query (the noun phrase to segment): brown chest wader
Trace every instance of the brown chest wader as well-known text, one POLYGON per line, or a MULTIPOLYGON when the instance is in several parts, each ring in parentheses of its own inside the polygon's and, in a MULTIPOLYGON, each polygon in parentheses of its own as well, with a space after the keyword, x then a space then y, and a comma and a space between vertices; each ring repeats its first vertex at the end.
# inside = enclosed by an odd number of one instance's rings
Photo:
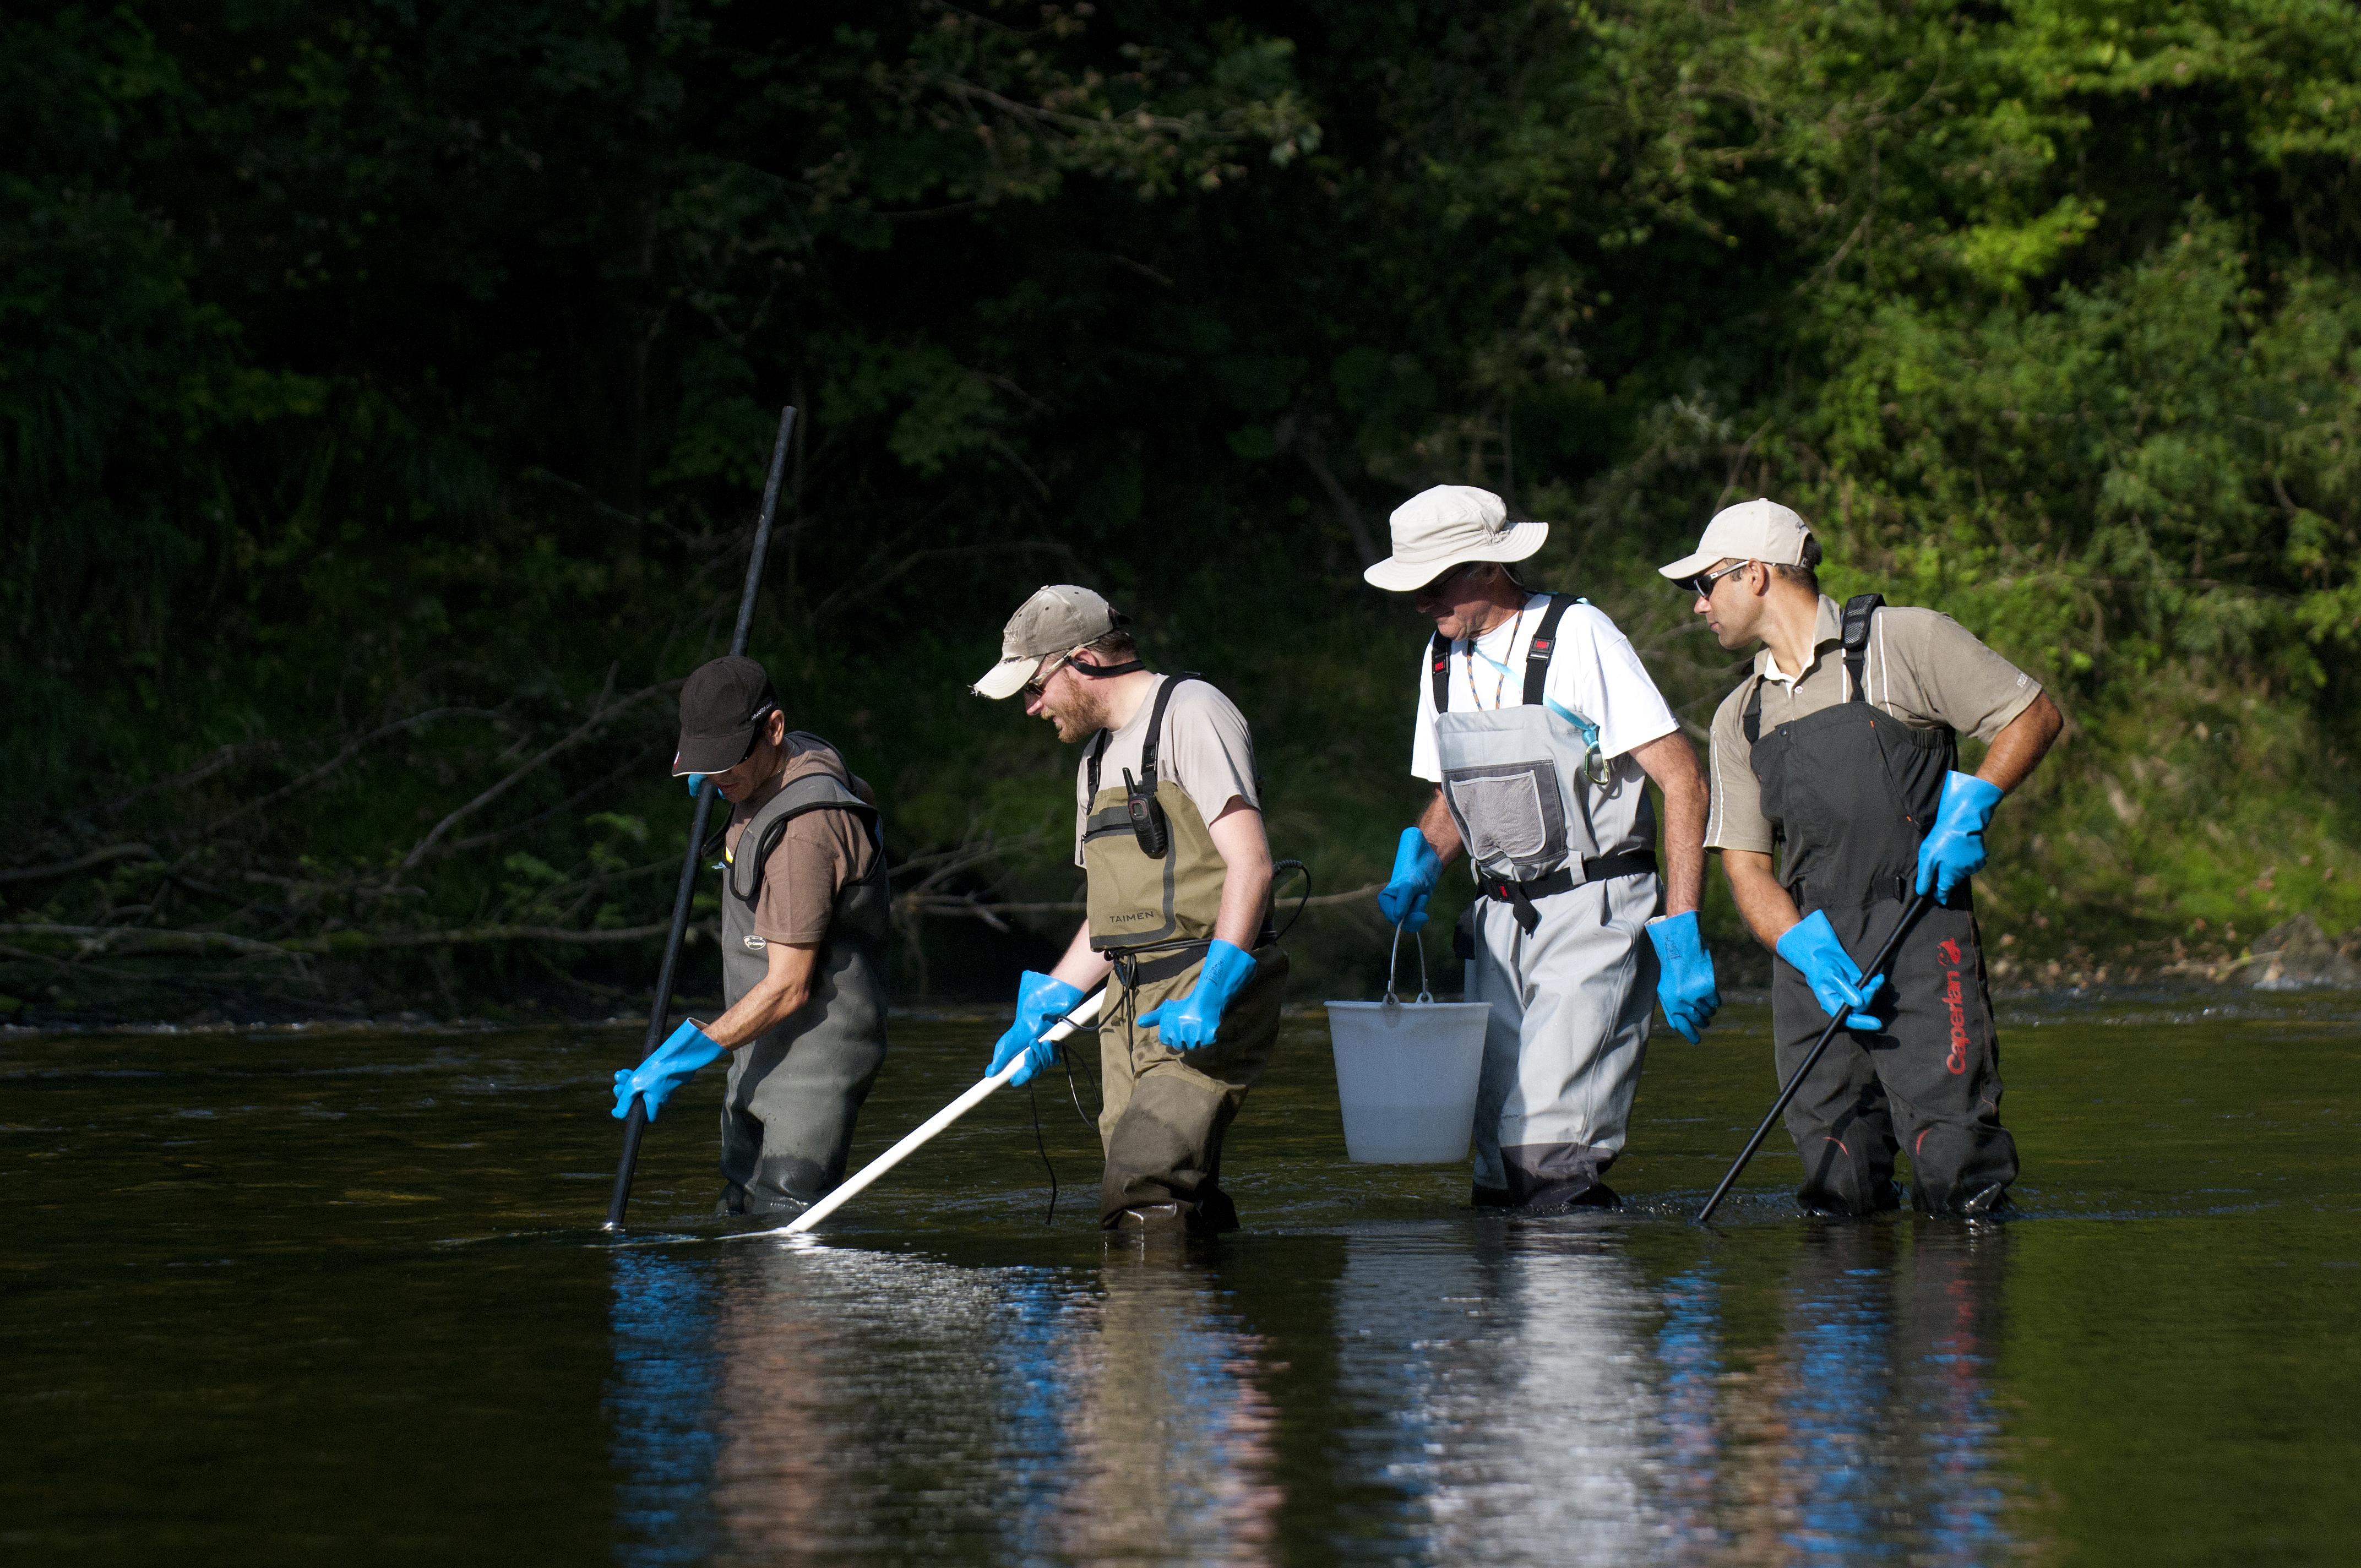
MULTIPOLYGON (((1877 1034, 1841 1031, 1784 1113, 1806 1168, 1798 1201, 1812 1209, 1858 1214, 1894 1206, 1894 1153, 1906 1146, 1912 1158, 1915 1205, 1930 1213, 1989 1207, 2018 1172, 2014 1139, 2001 1124, 1998 1050, 1970 889, 1964 882, 1946 903, 1930 907, 1906 936, 1870 1010, 1889 1023, 1877 1034)), ((1763 811, 1783 848, 1779 876, 1804 916, 1822 912, 1857 962, 1875 952, 1914 896, 1919 843, 1935 819, 1945 778, 1958 761, 1954 732, 1914 727, 1870 703, 1865 687, 1866 652, 1882 597, 1869 594, 1847 602, 1842 623, 1847 700, 1763 732, 1761 676, 1754 676, 1743 718, 1763 811)), ((1773 998, 1777 1069, 1784 1083, 1828 1021, 1798 970, 1775 959, 1773 998)))
MULTIPOLYGON (((880 959, 889 927, 890 894, 882 854, 868 875, 840 889, 807 1003, 751 1044, 732 1052, 721 1113, 721 1172, 727 1184, 717 1212, 730 1215, 796 1212, 837 1185, 844 1174, 856 1118, 886 1055, 887 995, 880 959)), ((830 774, 813 773, 791 783, 750 820, 723 868, 722 938, 726 1000, 734 1005, 768 974, 767 944, 752 928, 769 858, 794 817, 817 810, 847 811, 874 835, 879 814, 830 774)))
POLYGON ((1102 1186, 1102 1225, 1115 1229, 1126 1212, 1207 1234, 1237 1228, 1235 1205, 1218 1185, 1224 1139, 1247 1092, 1262 1075, 1277 1036, 1289 962, 1269 930, 1268 904, 1252 979, 1231 999, 1213 1043, 1185 1054, 1163 1045, 1157 1030, 1138 1027, 1137 1017, 1193 991, 1215 928, 1227 868, 1201 814, 1184 789, 1159 773, 1167 701, 1179 684, 1202 677, 1185 672, 1168 678, 1157 691, 1142 753, 1140 776, 1102 785, 1101 764, 1110 739, 1104 731, 1093 744, 1087 763, 1091 804, 1082 834, 1090 940, 1115 966, 1100 1040, 1103 1104, 1099 1124, 1107 1162, 1102 1186))
POLYGON ((1579 599, 1553 595, 1528 647, 1520 703, 1489 709, 1450 709, 1450 641, 1437 635, 1429 647, 1443 798, 1466 848, 1480 894, 1462 917, 1454 946, 1466 963, 1466 1000, 1490 1004, 1474 1127, 1473 1202, 1532 1211, 1612 1206, 1620 1200, 1602 1178, 1622 1151, 1644 1054, 1658 972, 1656 951, 1643 933, 1658 902, 1653 814, 1644 798, 1610 797, 1602 785, 1613 774, 1598 752, 1598 724, 1546 700, 1546 680, 1562 619, 1579 599))

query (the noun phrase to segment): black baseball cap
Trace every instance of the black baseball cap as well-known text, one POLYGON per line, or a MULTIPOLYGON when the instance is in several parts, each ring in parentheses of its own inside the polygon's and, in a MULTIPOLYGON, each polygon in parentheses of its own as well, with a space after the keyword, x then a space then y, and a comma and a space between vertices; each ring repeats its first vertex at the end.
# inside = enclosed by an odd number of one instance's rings
POLYGON ((673 776, 717 773, 736 765, 750 754, 758 727, 777 707, 770 680, 762 663, 745 656, 731 656, 712 660, 693 672, 683 686, 680 700, 681 728, 673 776))

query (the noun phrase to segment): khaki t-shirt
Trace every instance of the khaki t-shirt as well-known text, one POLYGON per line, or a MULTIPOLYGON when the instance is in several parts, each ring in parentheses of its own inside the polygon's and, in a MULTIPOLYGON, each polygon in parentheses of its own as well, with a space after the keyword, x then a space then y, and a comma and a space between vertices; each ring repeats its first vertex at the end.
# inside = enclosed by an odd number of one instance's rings
MULTIPOLYGON (((847 810, 822 809, 805 812, 789 819, 767 862, 752 920, 754 934, 767 940, 799 946, 818 946, 826 936, 839 894, 846 885, 871 874, 880 851, 866 823, 847 810)), ((866 800, 872 798, 868 785, 851 775, 840 755, 826 740, 805 732, 789 732, 789 754, 775 779, 734 809, 726 832, 725 846, 733 856, 746 826, 788 783, 815 772, 830 773, 866 800)))
MULTIPOLYGON (((1204 680, 1182 682, 1167 705, 1159 757, 1159 779, 1178 783, 1209 827, 1235 797, 1258 810, 1259 797, 1250 733, 1242 714, 1227 697, 1204 680)), ((1120 788, 1126 768, 1137 780, 1141 774, 1145 741, 1157 695, 1170 677, 1159 676, 1131 721, 1112 734, 1101 762, 1100 789, 1120 788)), ((1075 864, 1083 865, 1082 837, 1091 806, 1089 757, 1098 740, 1094 735, 1085 745, 1076 773, 1075 864)))
MULTIPOLYGON (((1989 742, 2041 694, 2041 686, 1947 615, 1921 608, 1886 607, 1873 616, 1862 676, 1869 702, 1915 728, 1945 727, 1989 742)), ((1773 828, 1763 814, 1743 720, 1750 692, 1759 682, 1762 696, 1760 734, 1851 697, 1841 650, 1841 609, 1833 598, 1820 597, 1813 663, 1794 681, 1781 674, 1767 647, 1757 652, 1754 672, 1719 707, 1711 730, 1711 806, 1705 840, 1707 848, 1772 852, 1773 828)))

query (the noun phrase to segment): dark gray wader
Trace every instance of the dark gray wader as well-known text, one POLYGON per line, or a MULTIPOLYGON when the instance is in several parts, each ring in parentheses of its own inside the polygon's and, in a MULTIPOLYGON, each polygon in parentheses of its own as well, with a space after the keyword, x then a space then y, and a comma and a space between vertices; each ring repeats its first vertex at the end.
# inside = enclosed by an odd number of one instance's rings
MULTIPOLYGON (((1870 1010, 1888 1023, 1875 1035, 1840 1029, 1784 1114, 1805 1166, 1799 1201, 1813 1209, 1856 1215, 1894 1207, 1895 1150, 1910 1152, 1916 1207, 1931 1213, 1980 1211, 1995 1203, 2019 1170, 2013 1137, 2000 1124, 1998 1048, 1970 887, 1963 882, 1946 903, 1929 908, 1906 936, 1870 1010)), ((1953 731, 1916 728, 1870 704, 1862 688, 1866 647, 1879 596, 1867 594, 1847 603, 1842 625, 1849 699, 1761 734, 1760 675, 1743 716, 1764 814, 1785 848, 1779 875, 1802 913, 1823 912, 1857 962, 1873 956, 1914 898, 1918 850, 1958 754, 1953 731)), ((1773 1019, 1780 1081, 1799 1065, 1828 1021, 1801 973, 1783 959, 1774 961, 1773 1019)))
MULTIPOLYGON (((880 959, 889 924, 890 895, 882 855, 869 876, 840 890, 807 1004, 756 1040, 732 1053, 721 1113, 721 1172, 727 1183, 717 1212, 727 1214, 793 1213, 827 1193, 843 1178, 856 1118, 886 1055, 887 997, 880 959)), ((724 869, 722 938, 726 999, 733 1006, 768 973, 767 946, 752 928, 766 862, 790 819, 810 810, 850 811, 873 832, 879 814, 832 776, 815 773, 791 783, 749 821, 724 869)))
POLYGON ((1207 1234, 1238 1228, 1235 1204, 1219 1184, 1224 1139, 1251 1087, 1259 1080, 1276 1042, 1289 963, 1265 922, 1253 976, 1232 999, 1212 1045, 1184 1053, 1164 1045, 1157 1030, 1138 1027, 1137 1017, 1193 991, 1214 932, 1227 868, 1199 810, 1181 786, 1157 774, 1166 702, 1176 685, 1197 676, 1180 673, 1159 687, 1143 751, 1141 778, 1102 786, 1099 765, 1109 738, 1103 732, 1088 758, 1091 805, 1083 833, 1090 942, 1115 964, 1100 1033, 1103 1108, 1099 1123, 1106 1160, 1101 1207, 1103 1227, 1117 1229, 1128 1211, 1207 1234), (1149 817, 1151 799, 1164 824, 1165 852, 1151 855, 1135 827, 1135 814, 1149 817))

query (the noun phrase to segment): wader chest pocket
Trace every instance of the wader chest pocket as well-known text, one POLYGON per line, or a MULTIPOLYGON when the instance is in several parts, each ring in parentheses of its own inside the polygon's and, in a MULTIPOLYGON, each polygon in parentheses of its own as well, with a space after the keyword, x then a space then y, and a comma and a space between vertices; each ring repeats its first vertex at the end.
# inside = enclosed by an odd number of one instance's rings
POLYGON ((1124 773, 1126 795, 1126 811, 1139 848, 1143 854, 1153 860, 1162 860, 1169 851, 1170 835, 1167 820, 1152 783, 1143 787, 1126 768, 1124 773))
POLYGON ((1554 864, 1567 854, 1567 837, 1559 781, 1553 762, 1543 760, 1445 771, 1444 790, 1467 838, 1466 851, 1478 866, 1507 861, 1523 866, 1554 864))

